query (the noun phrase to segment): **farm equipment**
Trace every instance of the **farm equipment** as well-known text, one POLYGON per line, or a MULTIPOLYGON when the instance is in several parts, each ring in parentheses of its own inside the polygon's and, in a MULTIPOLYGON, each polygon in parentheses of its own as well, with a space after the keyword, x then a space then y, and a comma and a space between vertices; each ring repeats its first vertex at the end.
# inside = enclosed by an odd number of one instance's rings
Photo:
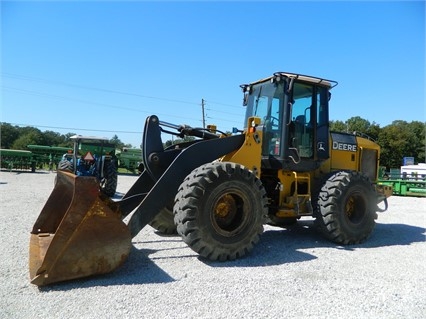
POLYGON ((117 186, 117 169, 115 157, 115 145, 109 142, 107 138, 87 136, 75 135, 69 138, 74 142, 73 151, 64 154, 58 165, 58 171, 66 171, 71 172, 77 176, 93 176, 98 180, 102 192, 106 195, 110 197, 114 196, 117 186))
POLYGON ((53 166, 57 167, 57 165, 62 158, 64 153, 71 152, 72 147, 59 147, 55 146, 37 145, 27 145, 28 150, 32 152, 37 168, 42 168, 47 165, 51 171, 53 166))
POLYGON ((400 167, 400 169, 390 169, 390 172, 385 172, 383 167, 382 173, 379 173, 378 184, 382 185, 386 185, 392 187, 393 191, 393 195, 405 196, 422 197, 426 197, 426 163, 419 163, 416 165, 405 165, 400 167))
POLYGON ((53 163, 57 163, 62 156, 64 152, 68 151, 70 148, 63 147, 59 147, 39 145, 27 145, 27 150, 4 149, 0 149, 0 160, 1 168, 9 169, 10 170, 14 169, 25 170, 31 170, 31 172, 35 172, 37 168, 42 168, 46 165, 48 165, 50 170, 53 166, 53 163))
POLYGON ((391 188, 375 184, 378 174, 380 147, 370 140, 359 136, 329 131, 329 107, 330 91, 338 82, 320 78, 290 73, 278 72, 267 78, 242 86, 246 113, 243 130, 234 130, 233 134, 224 134, 211 125, 206 129, 168 123, 153 115, 146 119, 143 135, 142 148, 144 170, 135 183, 121 199, 114 202, 100 192, 95 178, 59 172, 55 187, 33 227, 30 242, 30 276, 33 284, 42 285, 113 271, 125 261, 130 252, 131 241, 148 223, 162 233, 177 232, 186 244, 203 258, 222 261, 233 260, 247 255, 259 240, 265 223, 285 228, 304 217, 313 217, 320 231, 329 239, 338 244, 356 244, 365 241, 374 229, 377 212, 387 210, 387 197, 391 195, 391 188), (172 133, 182 138, 190 135, 196 139, 164 148, 161 137, 162 133, 172 133))
POLYGON ((119 168, 123 168, 130 172, 135 173, 141 174, 143 170, 142 155, 142 150, 140 149, 135 149, 123 147, 122 149, 116 149, 116 153, 115 154, 117 158, 118 166, 119 168))
POLYGON ((4 168, 9 170, 16 169, 25 169, 25 170, 29 169, 33 172, 35 172, 36 166, 36 162, 33 155, 31 151, 25 150, 1 149, 0 150, 0 164, 1 168, 4 168))

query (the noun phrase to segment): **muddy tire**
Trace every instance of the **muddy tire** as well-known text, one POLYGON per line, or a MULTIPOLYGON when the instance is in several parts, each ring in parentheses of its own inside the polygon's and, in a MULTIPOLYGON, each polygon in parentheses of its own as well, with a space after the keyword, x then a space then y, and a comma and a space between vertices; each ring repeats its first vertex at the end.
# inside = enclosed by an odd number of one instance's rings
POLYGON ((265 190, 260 180, 256 178, 254 174, 239 164, 224 162, 216 162, 201 166, 189 174, 181 185, 175 199, 174 212, 174 218, 178 233, 191 249, 207 259, 224 261, 239 258, 250 252, 259 240, 260 235, 263 231, 263 223, 267 214, 267 203, 265 190))
POLYGON ((151 226, 159 232, 159 233, 167 235, 177 234, 176 226, 174 222, 173 208, 169 205, 161 210, 154 218, 149 224, 151 226))
POLYGON ((116 165, 115 167, 114 162, 110 161, 106 161, 104 165, 104 178, 101 183, 101 191, 106 195, 109 197, 113 197, 116 191, 117 187, 117 183, 118 179, 116 165))
POLYGON ((350 172, 342 171, 331 175, 322 187, 319 193, 317 204, 316 217, 316 224, 323 235, 330 240, 339 244, 354 244, 361 243, 370 236, 375 226, 375 219, 377 218, 375 192, 370 180, 364 175, 358 172, 350 172))
POLYGON ((139 175, 143 173, 144 169, 145 169, 143 163, 141 163, 143 162, 139 163, 137 170, 139 175))

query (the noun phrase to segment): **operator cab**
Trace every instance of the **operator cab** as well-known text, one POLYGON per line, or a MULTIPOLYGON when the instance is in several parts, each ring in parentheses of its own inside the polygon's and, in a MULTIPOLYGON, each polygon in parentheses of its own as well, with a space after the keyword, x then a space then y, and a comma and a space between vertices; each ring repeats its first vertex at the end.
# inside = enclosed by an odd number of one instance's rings
POLYGON ((319 167, 322 161, 329 158, 329 113, 328 103, 331 96, 329 90, 338 84, 337 82, 309 76, 283 72, 276 72, 271 77, 249 84, 241 85, 244 93, 244 105, 247 106, 245 120, 246 124, 249 117, 254 116, 261 118, 261 125, 257 128, 263 130, 262 155, 262 167, 266 168, 283 169, 302 172, 314 170, 319 167))

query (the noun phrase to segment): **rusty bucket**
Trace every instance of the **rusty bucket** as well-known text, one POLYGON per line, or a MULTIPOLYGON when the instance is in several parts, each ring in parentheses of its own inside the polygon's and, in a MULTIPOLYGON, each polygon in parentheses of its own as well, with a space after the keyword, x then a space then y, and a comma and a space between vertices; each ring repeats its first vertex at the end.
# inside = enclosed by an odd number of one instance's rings
POLYGON ((40 286, 73 279, 111 272, 124 263, 130 253, 131 243, 131 236, 128 228, 121 218, 121 214, 116 204, 100 192, 98 180, 94 177, 75 176, 71 173, 58 171, 55 186, 33 227, 31 234, 29 252, 29 268, 31 283, 40 286))

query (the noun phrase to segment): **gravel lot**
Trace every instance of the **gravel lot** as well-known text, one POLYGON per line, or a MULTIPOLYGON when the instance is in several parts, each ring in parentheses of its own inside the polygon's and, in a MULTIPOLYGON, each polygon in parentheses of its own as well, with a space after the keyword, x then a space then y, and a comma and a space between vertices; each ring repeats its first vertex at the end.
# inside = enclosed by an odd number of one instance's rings
MULTIPOLYGON (((0 267, 1 284, 0 293, 0 318, 234 318, 426 318, 425 281, 426 252, 425 248, 426 198, 402 197, 390 197, 388 211, 379 215, 375 231, 368 241, 360 245, 342 247, 324 240, 312 227, 312 221, 307 220, 288 230, 266 226, 260 242, 247 258, 225 263, 203 261, 176 236, 160 236, 148 225, 133 240, 134 247, 125 265, 111 274, 39 288, 29 282, 28 261, 29 233, 53 187, 55 173, 43 172, 34 173, 0 171, 1 226, 0 267)), ((123 195, 135 180, 135 176, 119 175, 118 191, 123 195)))

